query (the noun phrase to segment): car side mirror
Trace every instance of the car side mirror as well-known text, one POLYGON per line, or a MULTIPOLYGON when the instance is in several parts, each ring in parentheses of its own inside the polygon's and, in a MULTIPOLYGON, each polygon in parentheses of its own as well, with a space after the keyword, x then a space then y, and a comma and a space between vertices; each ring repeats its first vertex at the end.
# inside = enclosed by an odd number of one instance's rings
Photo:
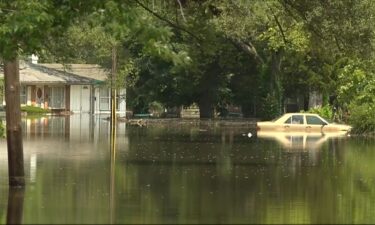
POLYGON ((328 125, 326 122, 322 122, 322 124, 323 126, 328 125))

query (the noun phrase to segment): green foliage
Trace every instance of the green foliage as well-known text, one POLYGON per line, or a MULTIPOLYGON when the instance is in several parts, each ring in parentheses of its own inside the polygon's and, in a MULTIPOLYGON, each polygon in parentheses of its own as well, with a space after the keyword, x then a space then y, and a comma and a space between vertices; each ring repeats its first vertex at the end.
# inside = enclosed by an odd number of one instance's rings
POLYGON ((150 114, 151 113, 153 113, 154 116, 158 116, 162 115, 162 114, 164 111, 164 106, 159 102, 154 101, 148 104, 150 105, 148 106, 150 114))
POLYGON ((349 122, 353 127, 352 133, 370 133, 375 134, 375 103, 368 103, 358 104, 354 103, 349 106, 350 112, 349 122))
POLYGON ((1 138, 5 138, 6 136, 6 132, 5 125, 4 125, 2 120, 0 118, 0 136, 1 138))
POLYGON ((262 119, 268 120, 273 119, 280 115, 280 107, 278 99, 274 96, 270 94, 267 94, 267 96, 263 98, 262 99, 260 107, 260 114, 262 119))
POLYGON ((374 132, 374 116, 375 94, 375 80, 374 65, 372 61, 369 62, 365 60, 351 60, 346 58, 337 62, 335 72, 337 77, 336 90, 338 109, 344 117, 347 113, 349 122, 353 127, 353 132, 358 133, 368 133, 374 132))
POLYGON ((91 1, 61 1, 45 0, 41 1, 37 0, 14 0, 12 1, 0 1, 0 22, 0 54, 1 58, 9 60, 17 57, 22 54, 29 55, 37 52, 41 50, 51 38, 61 35, 65 30, 77 17, 81 16, 92 9, 99 6, 102 2, 93 0, 91 1))
MULTIPOLYGON (((192 1, 181 1, 181 5, 166 1, 135 1, 99 0, 88 1, 17 0, 13 1, 0 1, 0 57, 11 58, 18 54, 39 53, 44 62, 87 63, 97 63, 110 70, 112 62, 111 53, 113 48, 117 48, 117 79, 115 83, 116 88, 127 87, 128 106, 145 113, 153 102, 158 102, 167 107, 196 104, 210 110, 216 107, 223 109, 230 104, 241 105, 245 116, 260 116, 271 118, 280 113, 283 99, 307 96, 311 90, 317 90, 330 97, 336 97, 335 102, 330 104, 345 113, 351 104, 371 103, 375 94, 373 57, 372 50, 374 35, 374 20, 373 13, 375 6, 370 0, 356 1, 311 1, 307 0, 233 1, 220 0, 192 1)), ((324 108, 316 109, 327 117, 331 117, 331 110, 324 108)))
POLYGON ((31 114, 43 114, 50 113, 51 111, 47 109, 39 108, 41 107, 29 106, 21 106, 21 110, 22 112, 26 112, 28 115, 31 114))
POLYGON ((360 93, 364 91, 364 87, 367 85, 368 79, 366 75, 365 68, 358 62, 349 61, 346 65, 342 68, 338 70, 337 94, 337 98, 341 106, 347 108, 349 104, 357 98, 360 93))
POLYGON ((331 107, 328 103, 327 105, 325 105, 321 107, 317 107, 309 109, 307 112, 312 113, 314 113, 320 115, 322 117, 330 120, 333 119, 333 112, 332 105, 331 107))

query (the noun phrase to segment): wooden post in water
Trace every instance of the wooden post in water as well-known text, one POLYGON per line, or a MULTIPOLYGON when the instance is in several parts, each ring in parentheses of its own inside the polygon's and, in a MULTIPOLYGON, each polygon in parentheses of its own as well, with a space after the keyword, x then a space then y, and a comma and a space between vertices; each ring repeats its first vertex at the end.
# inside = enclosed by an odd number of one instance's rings
POLYGON ((117 66, 116 68, 117 60, 116 54, 116 49, 115 45, 112 49, 112 62, 111 81, 111 119, 110 126, 111 130, 110 132, 111 144, 110 144, 112 153, 113 152, 115 152, 116 140, 116 121, 117 123, 116 112, 117 101, 116 97, 117 95, 116 84, 116 80, 117 66))
POLYGON ((110 141, 110 150, 111 148, 110 157, 110 196, 109 194, 110 200, 110 224, 114 223, 115 214, 114 216, 115 208, 115 174, 116 140, 116 129, 117 123, 116 125, 117 119, 116 113, 117 101, 117 90, 116 77, 117 69, 116 65, 117 65, 116 47, 114 46, 112 49, 112 54, 111 89, 111 119, 110 126, 111 130, 110 135, 111 140, 110 141))
POLYGON ((110 173, 109 198, 110 198, 109 201, 110 207, 109 205, 110 211, 110 223, 108 224, 114 224, 115 222, 115 196, 115 179, 116 157, 115 150, 114 148, 111 152, 110 165, 110 173))
POLYGON ((5 96, 6 106, 6 133, 7 137, 8 159, 9 186, 25 186, 24 173, 23 146, 22 135, 21 120, 20 97, 19 67, 19 62, 17 58, 16 58, 9 61, 5 59, 4 66, 5 96))

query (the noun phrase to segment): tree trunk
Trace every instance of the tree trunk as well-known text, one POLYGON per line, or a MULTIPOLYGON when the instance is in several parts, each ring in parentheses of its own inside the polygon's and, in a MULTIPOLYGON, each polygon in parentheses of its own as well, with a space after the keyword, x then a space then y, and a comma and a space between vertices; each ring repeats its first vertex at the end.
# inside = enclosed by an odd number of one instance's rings
POLYGON ((8 155, 8 162, 9 184, 11 186, 25 186, 24 173, 23 146, 22 137, 21 119, 20 100, 20 93, 19 70, 19 63, 17 58, 10 61, 5 60, 4 65, 5 95, 6 107, 6 124, 8 155))
POLYGON ((274 94, 279 106, 278 108, 279 114, 282 110, 283 105, 282 102, 282 89, 280 77, 280 73, 281 61, 282 50, 280 50, 276 52, 272 52, 271 65, 271 90, 274 94))
POLYGON ((210 101, 210 97, 208 96, 203 96, 200 100, 198 104, 200 113, 200 118, 213 118, 214 116, 214 108, 212 106, 212 101, 210 101))
POLYGON ((309 109, 318 107, 322 107, 323 103, 323 97, 321 92, 315 90, 311 90, 309 93, 309 105, 308 107, 309 109))
POLYGON ((9 224, 22 224, 23 214, 24 197, 25 189, 23 186, 22 188, 16 187, 11 187, 10 189, 9 187, 8 201, 7 212, 6 223, 9 224))

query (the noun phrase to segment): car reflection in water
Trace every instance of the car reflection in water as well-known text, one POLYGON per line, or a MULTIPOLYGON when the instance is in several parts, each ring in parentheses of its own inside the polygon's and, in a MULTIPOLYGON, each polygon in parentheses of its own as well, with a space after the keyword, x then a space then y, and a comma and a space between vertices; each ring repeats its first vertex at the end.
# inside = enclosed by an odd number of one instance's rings
POLYGON ((286 149, 295 151, 302 150, 306 151, 307 150, 312 150, 319 149, 323 143, 330 139, 347 137, 347 132, 332 132, 326 133, 318 132, 314 133, 300 132, 288 132, 266 131, 257 131, 257 137, 260 138, 276 140, 279 143, 286 149))

